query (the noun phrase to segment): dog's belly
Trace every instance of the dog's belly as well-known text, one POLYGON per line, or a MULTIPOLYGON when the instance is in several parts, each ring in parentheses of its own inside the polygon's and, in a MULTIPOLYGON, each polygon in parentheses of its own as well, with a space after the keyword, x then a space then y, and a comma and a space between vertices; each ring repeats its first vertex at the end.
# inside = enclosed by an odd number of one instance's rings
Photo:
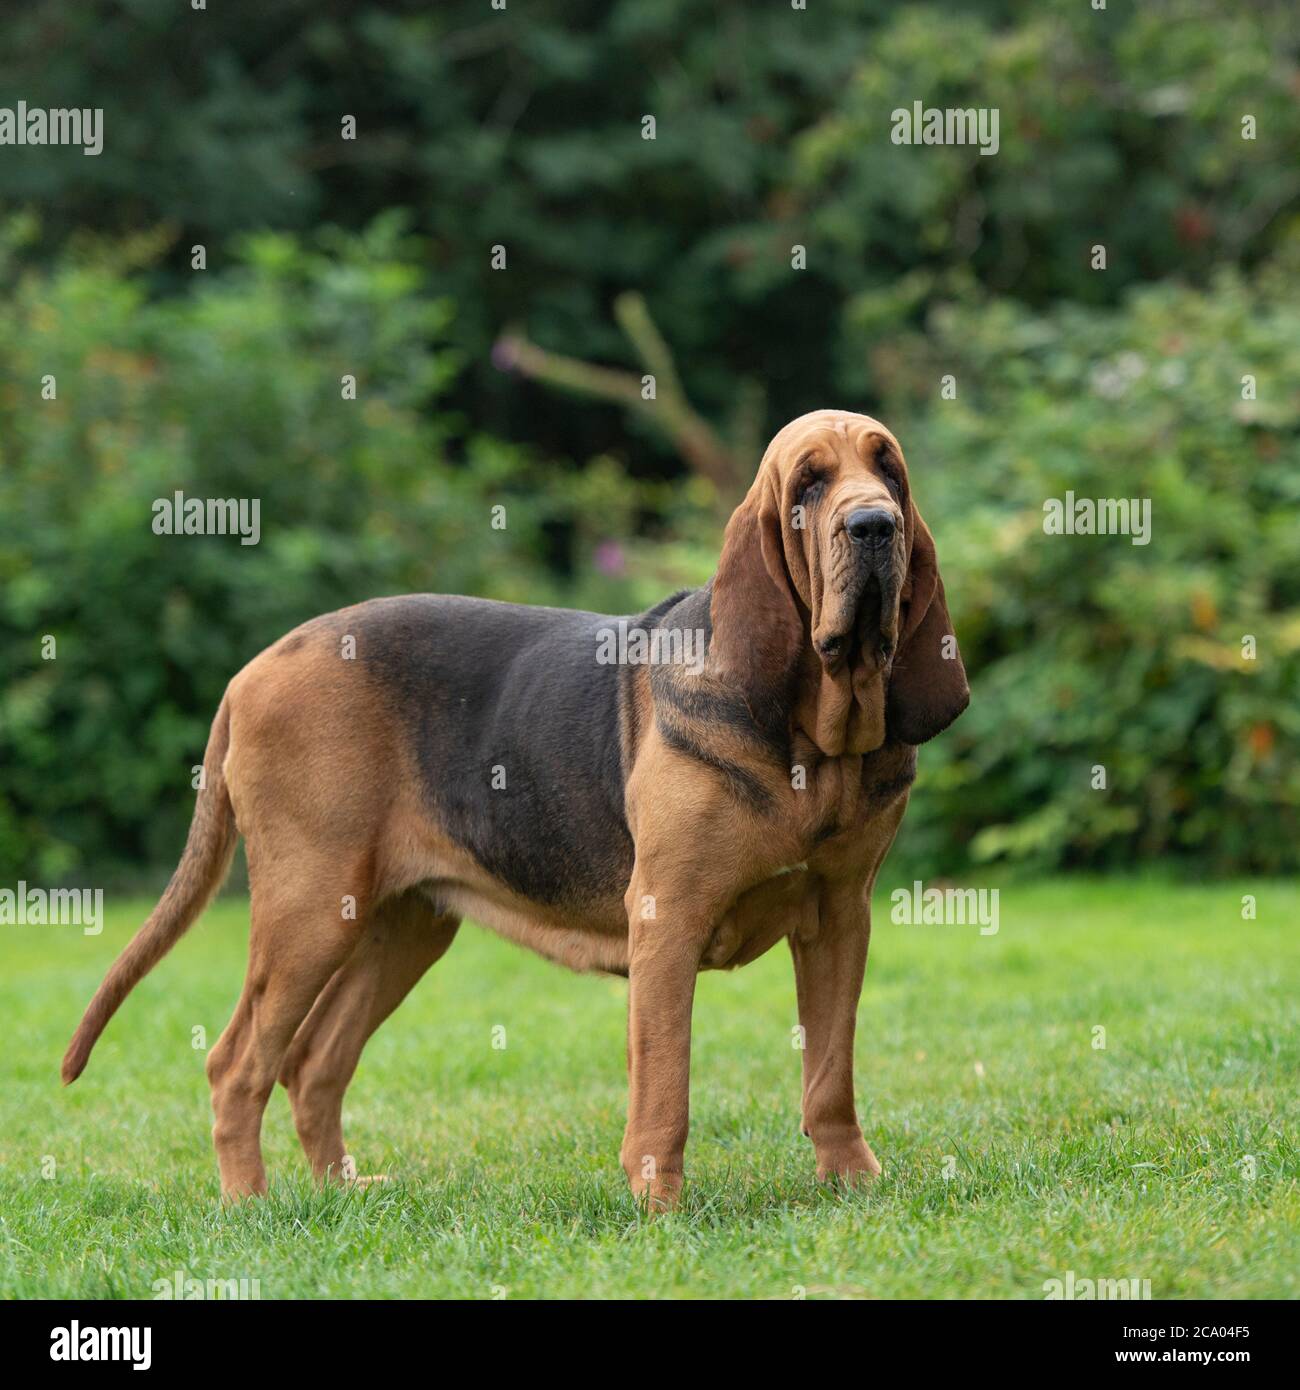
MULTIPOLYGON (((469 919, 554 962, 580 972, 598 971, 626 976, 629 968, 629 931, 622 890, 558 907, 530 900, 490 874, 460 847, 426 824, 423 834, 403 831, 403 840, 420 842, 418 858, 395 870, 390 882, 413 884, 436 912, 469 919)), ((797 933, 807 939, 817 931, 820 875, 799 863, 740 893, 714 924, 702 954, 700 969, 732 969, 752 962, 784 938, 797 933)))
POLYGON ((595 916, 578 920, 557 920, 533 905, 510 903, 500 895, 462 884, 439 883, 427 886, 426 895, 437 908, 472 920, 555 963, 579 972, 600 972, 627 975, 628 959, 626 924, 620 903, 616 921, 595 916))
MULTIPOLYGON (((509 890, 436 880, 420 885, 427 899, 437 910, 470 919, 556 963, 579 972, 629 973, 628 932, 622 903, 607 905, 602 912, 594 905, 589 915, 556 917, 540 905, 514 900, 509 890)), ((743 893, 716 924, 701 960, 700 970, 737 968, 750 963, 789 935, 812 936, 817 926, 817 890, 813 875, 800 866, 743 893)))

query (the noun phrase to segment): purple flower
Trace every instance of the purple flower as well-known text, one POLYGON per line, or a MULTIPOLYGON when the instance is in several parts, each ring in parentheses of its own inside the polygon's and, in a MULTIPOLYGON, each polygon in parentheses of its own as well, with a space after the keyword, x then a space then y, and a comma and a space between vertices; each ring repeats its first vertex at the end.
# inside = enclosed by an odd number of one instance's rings
POLYGON ((491 350, 491 360, 493 365, 502 372, 512 372, 516 370, 518 365, 518 356, 513 340, 507 336, 502 336, 495 341, 491 350))
POLYGON ((601 542, 596 546, 593 557, 594 566, 601 574, 611 577, 620 577, 626 572, 626 558, 622 547, 617 541, 607 540, 601 542))

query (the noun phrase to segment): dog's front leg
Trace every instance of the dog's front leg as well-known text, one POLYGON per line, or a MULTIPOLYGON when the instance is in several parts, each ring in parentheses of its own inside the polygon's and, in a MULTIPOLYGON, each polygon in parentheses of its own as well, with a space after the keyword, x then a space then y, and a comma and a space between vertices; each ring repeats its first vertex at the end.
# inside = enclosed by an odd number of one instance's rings
POLYGON ((816 930, 789 938, 795 966, 799 1019, 804 1032, 802 1121, 804 1133, 813 1140, 819 1181, 837 1177, 855 1184, 880 1174, 881 1166, 862 1135, 854 1102, 853 1060, 856 1014, 864 974, 870 930, 869 906, 863 884, 857 883, 824 888, 816 930))
POLYGON ((641 874, 634 874, 627 898, 629 917, 629 1012, 628 1035, 629 1102, 627 1124, 620 1156, 634 1195, 645 1200, 652 1211, 675 1207, 682 1185, 684 1148, 687 1136, 691 1021, 695 982, 712 924, 700 921, 698 904, 691 904, 685 893, 668 893, 641 874))

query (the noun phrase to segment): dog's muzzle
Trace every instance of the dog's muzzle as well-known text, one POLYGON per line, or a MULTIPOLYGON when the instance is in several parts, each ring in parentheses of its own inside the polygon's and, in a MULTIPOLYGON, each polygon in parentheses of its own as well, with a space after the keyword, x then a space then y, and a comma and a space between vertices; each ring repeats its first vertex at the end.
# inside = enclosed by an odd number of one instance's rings
POLYGON ((899 590, 901 585, 900 528, 894 513, 883 507, 857 507, 846 515, 842 530, 850 548, 849 580, 838 597, 841 617, 835 628, 818 642, 818 652, 828 669, 860 652, 872 654, 882 665, 891 658, 896 638, 899 590))

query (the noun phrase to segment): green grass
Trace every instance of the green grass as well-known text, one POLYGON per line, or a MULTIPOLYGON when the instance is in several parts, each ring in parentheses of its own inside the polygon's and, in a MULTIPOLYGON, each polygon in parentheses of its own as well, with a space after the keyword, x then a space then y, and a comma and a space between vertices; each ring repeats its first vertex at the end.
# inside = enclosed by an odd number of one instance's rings
POLYGON ((148 904, 118 905, 98 938, 69 927, 3 927, 6 1045, 0 1058, 0 1296, 149 1297, 158 1278, 258 1279, 262 1297, 634 1297, 1042 1297, 1047 1278, 1149 1278, 1153 1297, 1296 1297, 1299 1287, 1296 1115, 1299 888, 1291 882, 1182 886, 1158 880, 1056 881, 1003 887, 998 935, 967 927, 893 925, 881 894, 859 1026, 857 1095, 866 1133, 886 1172, 867 1194, 818 1188, 809 1144, 799 1136, 792 969, 784 946, 737 974, 704 976, 698 990, 686 1204, 670 1218, 642 1220, 627 1194, 617 1160, 623 1117, 625 983, 570 975, 466 924, 451 951, 370 1044, 347 1102, 349 1146, 362 1172, 387 1171, 397 1180, 382 1188, 313 1190, 280 1091, 263 1130, 273 1194, 266 1202, 224 1210, 218 1200, 203 1052, 190 1043, 197 1026, 214 1042, 238 997, 246 943, 246 905, 223 900, 139 988, 107 1032, 80 1082, 60 1090, 57 1062, 86 1001, 148 904), (1240 920, 1243 892, 1258 895, 1259 921, 1240 920), (491 1047, 495 1024, 507 1028, 506 1050, 491 1047))

